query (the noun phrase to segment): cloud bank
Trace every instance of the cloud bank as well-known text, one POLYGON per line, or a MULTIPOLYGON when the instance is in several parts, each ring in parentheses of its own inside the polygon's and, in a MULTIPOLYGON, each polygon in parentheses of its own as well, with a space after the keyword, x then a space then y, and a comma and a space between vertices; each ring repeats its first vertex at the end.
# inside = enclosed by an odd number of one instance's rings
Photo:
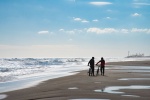
POLYGON ((129 29, 121 28, 123 29, 111 28, 104 28, 92 27, 90 28, 79 29, 67 30, 63 29, 59 29, 59 32, 62 32, 68 34, 72 35, 70 34, 88 33, 103 34, 108 34, 123 33, 125 34, 130 33, 143 33, 150 34, 150 29, 148 28, 133 28, 129 29))
POLYGON ((104 29, 100 28, 92 27, 94 28, 89 28, 85 31, 87 31, 87 33, 91 33, 102 34, 115 33, 145 33, 150 34, 150 29, 147 28, 143 29, 138 28, 126 29, 122 29, 108 28, 102 28, 104 29))

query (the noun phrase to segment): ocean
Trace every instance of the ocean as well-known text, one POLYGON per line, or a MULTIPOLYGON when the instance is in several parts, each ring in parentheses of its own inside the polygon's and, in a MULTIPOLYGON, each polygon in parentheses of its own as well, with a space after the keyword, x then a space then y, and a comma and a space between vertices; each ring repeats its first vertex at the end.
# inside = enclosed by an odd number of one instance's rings
MULTIPOLYGON (((84 70, 88 70, 89 67, 87 65, 90 58, 0 58, 0 93, 5 92, 11 91, 24 88, 31 87, 36 85, 44 81, 51 79, 62 77, 70 75, 73 75, 78 73, 78 71, 84 70)), ((105 58, 106 63, 109 62, 128 61, 133 61, 150 60, 150 58, 128 58, 112 57, 109 57, 105 58)), ((95 61, 96 62, 100 60, 100 58, 96 58, 95 61)))

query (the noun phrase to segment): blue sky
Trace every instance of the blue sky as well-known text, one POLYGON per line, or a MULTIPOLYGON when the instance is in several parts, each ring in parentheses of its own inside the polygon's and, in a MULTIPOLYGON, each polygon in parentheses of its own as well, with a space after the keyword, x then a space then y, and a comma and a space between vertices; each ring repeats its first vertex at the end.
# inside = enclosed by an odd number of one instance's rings
POLYGON ((150 55, 150 20, 149 22, 150 14, 150 0, 0 0, 0 57, 89 57, 93 56, 98 57, 104 56, 105 57, 122 57, 127 56, 128 51, 134 54, 137 53, 145 53, 145 55, 150 55))

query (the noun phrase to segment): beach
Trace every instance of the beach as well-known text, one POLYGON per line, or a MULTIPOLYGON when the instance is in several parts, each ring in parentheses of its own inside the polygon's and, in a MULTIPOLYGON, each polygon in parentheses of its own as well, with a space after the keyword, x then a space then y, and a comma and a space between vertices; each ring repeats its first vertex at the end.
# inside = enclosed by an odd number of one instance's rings
POLYGON ((150 94, 149 96, 150 90, 150 61, 129 61, 125 62, 111 62, 106 64, 106 68, 104 77, 99 74, 98 76, 88 76, 87 70, 81 71, 77 74, 59 78, 51 79, 47 81, 45 81, 37 85, 32 87, 19 90, 17 90, 9 92, 1 93, 1 97, 6 95, 7 97, 3 99, 6 100, 150 100, 150 94))

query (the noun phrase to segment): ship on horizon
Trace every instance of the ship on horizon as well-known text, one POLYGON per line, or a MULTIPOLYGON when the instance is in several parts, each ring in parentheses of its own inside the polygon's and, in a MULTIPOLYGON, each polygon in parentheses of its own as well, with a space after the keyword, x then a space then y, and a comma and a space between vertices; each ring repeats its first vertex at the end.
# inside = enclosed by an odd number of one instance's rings
POLYGON ((142 53, 130 54, 130 51, 128 51, 128 56, 125 58, 139 58, 146 57, 150 57, 150 56, 145 56, 144 53, 142 53))

